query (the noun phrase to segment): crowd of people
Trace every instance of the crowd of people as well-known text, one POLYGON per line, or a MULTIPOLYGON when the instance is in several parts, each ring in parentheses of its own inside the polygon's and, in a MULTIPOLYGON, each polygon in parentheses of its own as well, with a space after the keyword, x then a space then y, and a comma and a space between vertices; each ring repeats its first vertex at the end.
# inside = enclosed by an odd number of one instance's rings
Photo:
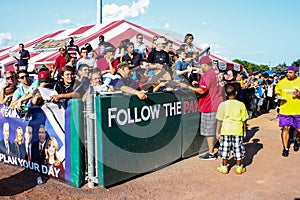
MULTIPOLYGON (((13 110, 17 110, 21 118, 26 114, 26 109, 32 105, 43 105, 45 101, 57 103, 66 106, 69 99, 80 98, 85 102, 88 94, 114 93, 118 91, 135 95, 141 100, 147 99, 147 92, 161 92, 181 89, 195 92, 199 99, 199 110, 201 114, 200 133, 208 139, 209 152, 200 159, 207 160, 216 159, 218 155, 214 152, 216 137, 221 140, 219 154, 223 160, 221 166, 217 169, 222 173, 227 173, 227 161, 230 151, 233 150, 237 164, 236 172, 240 174, 246 171, 241 163, 245 153, 243 146, 243 137, 245 133, 245 120, 255 117, 272 109, 279 108, 279 104, 284 105, 284 99, 278 100, 275 95, 284 97, 285 92, 285 84, 280 84, 280 80, 285 78, 275 73, 269 74, 259 72, 253 73, 239 72, 231 70, 219 70, 207 53, 202 56, 193 44, 193 35, 189 33, 185 36, 183 44, 177 50, 173 52, 173 42, 162 36, 154 36, 150 47, 143 42, 143 35, 138 33, 133 41, 124 38, 117 47, 106 41, 103 35, 99 35, 99 43, 95 51, 88 42, 80 50, 74 41, 71 37, 67 45, 59 48, 59 55, 56 59, 53 67, 41 66, 36 69, 37 79, 33 80, 27 70, 27 62, 30 57, 29 53, 24 49, 24 45, 20 44, 20 56, 15 58, 19 61, 15 65, 14 71, 6 71, 0 93, 0 103, 8 106, 13 110), (53 89, 55 93, 45 98, 39 88, 53 89), (233 125, 237 129, 232 131, 233 125), (235 137, 229 137, 232 133, 235 137), (242 104, 235 101, 244 102, 242 104)), ((290 115, 290 110, 286 113, 284 107, 279 114, 280 126, 283 126, 283 143, 284 147, 283 156, 288 156, 288 147, 286 142, 288 127, 293 126, 298 133, 299 122, 293 124, 289 123, 295 119, 285 119, 286 123, 282 123, 283 116, 290 115)), ((298 80, 297 70, 289 68, 288 74, 293 71, 293 79, 298 80)), ((299 102, 298 86, 292 101, 299 102)), ((297 134, 297 139, 295 143, 296 151, 300 140, 297 134)))

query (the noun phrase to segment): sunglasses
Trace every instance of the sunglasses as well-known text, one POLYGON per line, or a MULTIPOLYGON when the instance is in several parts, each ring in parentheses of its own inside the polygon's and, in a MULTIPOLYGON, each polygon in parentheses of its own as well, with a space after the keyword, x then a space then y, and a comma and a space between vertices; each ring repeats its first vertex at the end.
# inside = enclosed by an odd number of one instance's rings
POLYGON ((8 79, 12 80, 13 78, 13 76, 6 77, 6 80, 10 80, 8 79))
POLYGON ((21 79, 28 78, 30 76, 28 75, 23 75, 25 76, 20 76, 19 79, 21 79))
POLYGON ((93 78, 94 81, 101 80, 101 77, 96 77, 98 78, 93 78))

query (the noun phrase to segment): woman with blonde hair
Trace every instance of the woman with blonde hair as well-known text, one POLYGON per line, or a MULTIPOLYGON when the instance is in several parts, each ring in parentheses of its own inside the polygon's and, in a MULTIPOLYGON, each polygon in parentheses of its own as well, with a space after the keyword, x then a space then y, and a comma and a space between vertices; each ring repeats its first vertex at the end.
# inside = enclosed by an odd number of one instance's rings
POLYGON ((64 176, 65 172, 64 171, 64 167, 62 163, 59 158, 58 151, 58 144, 57 140, 53 137, 49 137, 49 138, 46 144, 45 151, 46 156, 45 159, 45 163, 48 164, 48 175, 50 175, 58 178, 62 180, 64 180, 64 176))
POLYGON ((17 154, 17 158, 18 157, 22 159, 25 159, 26 154, 26 150, 25 146, 23 130, 20 126, 18 126, 15 133, 15 138, 14 142, 17 154))

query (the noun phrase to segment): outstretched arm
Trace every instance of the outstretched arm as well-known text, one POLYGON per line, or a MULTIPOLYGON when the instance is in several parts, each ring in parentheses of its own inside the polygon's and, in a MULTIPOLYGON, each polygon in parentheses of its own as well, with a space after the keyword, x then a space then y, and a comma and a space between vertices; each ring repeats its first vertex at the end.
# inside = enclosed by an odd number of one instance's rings
POLYGON ((142 100, 147 99, 147 95, 143 92, 139 91, 127 86, 123 86, 120 88, 122 92, 130 94, 134 94, 138 96, 138 98, 142 100))

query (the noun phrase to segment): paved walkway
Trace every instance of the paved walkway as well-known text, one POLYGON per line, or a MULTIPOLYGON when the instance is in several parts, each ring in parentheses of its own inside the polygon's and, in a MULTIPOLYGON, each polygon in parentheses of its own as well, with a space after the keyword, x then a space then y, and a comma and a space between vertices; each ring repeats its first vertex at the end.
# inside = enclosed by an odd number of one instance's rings
POLYGON ((220 159, 213 161, 200 161, 197 156, 183 160, 160 170, 138 177, 126 182, 107 189, 98 187, 90 189, 85 185, 81 188, 76 188, 50 179, 45 183, 36 187, 35 180, 29 174, 13 167, 0 164, 0 198, 9 198, 9 194, 16 198, 22 198, 41 199, 39 198, 62 199, 164 199, 207 199, 211 200, 216 199, 254 199, 252 200, 266 199, 291 200, 300 199, 300 187, 299 183, 300 165, 300 152, 295 152, 291 149, 289 157, 285 158, 281 156, 282 149, 280 135, 280 131, 277 125, 278 121, 273 119, 276 115, 275 111, 248 121, 248 135, 250 139, 246 145, 247 155, 245 162, 247 166, 247 172, 242 175, 236 175, 233 167, 227 176, 216 172, 216 168, 221 161, 220 159))

